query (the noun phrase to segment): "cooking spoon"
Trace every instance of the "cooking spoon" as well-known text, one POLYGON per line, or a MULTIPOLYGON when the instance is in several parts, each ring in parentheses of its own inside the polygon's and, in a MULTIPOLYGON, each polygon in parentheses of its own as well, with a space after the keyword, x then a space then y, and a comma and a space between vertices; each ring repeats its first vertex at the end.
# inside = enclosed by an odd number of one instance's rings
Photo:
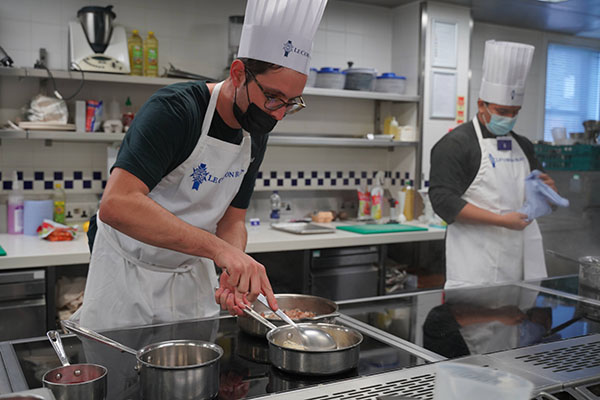
POLYGON ((585 260, 578 260, 563 254, 557 252, 552 250, 546 250, 547 253, 558 258, 559 258, 570 261, 580 264, 591 266, 599 267, 600 265, 600 259, 596 262, 589 261, 585 260))
MULTIPOLYGON (((333 350, 338 348, 334 338, 328 333, 320 329, 299 326, 280 309, 276 311, 271 310, 284 321, 296 329, 300 334, 303 344, 307 350, 333 350)), ((271 309, 265 296, 259 293, 258 299, 262 304, 271 309)))

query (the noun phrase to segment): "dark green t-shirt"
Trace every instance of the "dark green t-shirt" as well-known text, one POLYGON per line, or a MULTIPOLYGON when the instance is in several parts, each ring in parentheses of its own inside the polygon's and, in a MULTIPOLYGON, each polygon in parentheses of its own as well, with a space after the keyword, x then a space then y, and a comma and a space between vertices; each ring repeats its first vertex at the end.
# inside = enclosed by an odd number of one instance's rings
MULTIPOLYGON (((204 117, 210 98, 210 93, 205 82, 196 81, 173 84, 157 90, 139 110, 122 143, 115 163, 111 168, 118 167, 128 171, 146 184, 150 191, 167 175, 188 158, 198 142, 204 117)), ((253 192, 256 178, 266 150, 268 135, 251 135, 251 162, 238 191, 230 205, 242 209, 247 209, 253 192)), ((209 131, 209 136, 234 144, 240 144, 243 138, 242 130, 228 127, 215 110, 209 131)), ((91 251, 96 231, 95 214, 90 221, 90 227, 88 233, 88 242, 91 251)))
MULTIPOLYGON (((210 98, 210 93, 205 82, 186 82, 175 84, 162 88, 152 95, 138 112, 124 139, 113 168, 118 167, 128 171, 145 183, 151 190, 167 175, 188 158, 198 142, 204 117, 210 98)), ((230 204, 231 206, 242 209, 247 209, 254 189, 255 180, 266 149, 268 135, 251 135, 251 162, 238 192, 230 204)), ((240 144, 243 138, 242 130, 228 127, 215 110, 209 132, 210 136, 234 144, 240 144)))

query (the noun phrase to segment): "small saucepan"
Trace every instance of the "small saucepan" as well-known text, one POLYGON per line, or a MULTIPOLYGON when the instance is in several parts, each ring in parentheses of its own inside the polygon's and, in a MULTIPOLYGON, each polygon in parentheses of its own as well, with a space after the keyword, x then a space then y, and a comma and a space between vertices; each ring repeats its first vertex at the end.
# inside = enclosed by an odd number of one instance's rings
POLYGON ((43 377, 43 385, 52 391, 57 400, 83 399, 96 400, 105 400, 107 391, 107 369, 102 366, 94 364, 70 364, 66 355, 59 333, 54 330, 46 332, 49 339, 63 366, 51 370, 45 373, 43 377))
POLYGON ((270 329, 266 336, 269 343, 269 360, 273 366, 283 371, 295 374, 310 375, 332 375, 341 373, 357 367, 359 358, 360 347, 363 337, 361 333, 351 328, 329 323, 302 323, 298 326, 321 329, 326 332, 334 338, 337 348, 332 350, 306 350, 302 344, 302 340, 294 327, 288 325, 277 327, 249 307, 244 312, 270 329))
MULTIPOLYGON (((295 322, 316 322, 331 323, 339 315, 338 311, 338 307, 336 303, 328 299, 316 296, 297 294, 276 294, 275 297, 280 309, 285 310, 297 309, 315 314, 315 316, 306 318, 294 319, 295 322)), ((269 329, 263 324, 252 318, 246 316, 242 316, 237 318, 238 327, 244 332, 251 335, 264 338, 269 329)), ((253 310, 259 313, 267 313, 273 316, 268 316, 267 320, 271 323, 277 326, 282 326, 287 324, 271 312, 271 310, 257 300, 252 305, 253 310)))
POLYGON ((140 384, 143 400, 158 400, 165 399, 176 400, 209 399, 213 398, 218 394, 219 384, 219 362, 224 352, 220 346, 209 342, 193 340, 173 340, 150 344, 137 351, 86 328, 80 326, 71 320, 62 321, 64 329, 118 349, 136 356, 138 363, 136 368, 140 375, 140 384))

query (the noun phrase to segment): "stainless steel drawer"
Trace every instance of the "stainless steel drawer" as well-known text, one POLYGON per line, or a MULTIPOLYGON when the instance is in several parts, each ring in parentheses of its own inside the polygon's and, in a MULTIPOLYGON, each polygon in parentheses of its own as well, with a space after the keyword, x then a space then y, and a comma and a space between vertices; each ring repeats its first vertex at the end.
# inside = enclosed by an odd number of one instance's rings
POLYGON ((46 303, 44 297, 32 300, 6 301, 0 303, 0 333, 0 341, 25 338, 29 337, 42 336, 46 333, 46 303))
POLYGON ((347 267, 319 270, 311 272, 311 294, 335 300, 342 300, 346 299, 377 296, 379 270, 373 266, 353 266, 347 267))

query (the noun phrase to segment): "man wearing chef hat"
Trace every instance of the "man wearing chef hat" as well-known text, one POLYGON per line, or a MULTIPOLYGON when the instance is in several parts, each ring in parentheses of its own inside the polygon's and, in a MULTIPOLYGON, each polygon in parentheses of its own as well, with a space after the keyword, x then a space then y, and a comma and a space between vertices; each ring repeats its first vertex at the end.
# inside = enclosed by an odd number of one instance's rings
MULTIPOLYGON (((533 169, 543 170, 535 155, 532 143, 526 137, 515 134, 512 130, 523 101, 526 80, 535 48, 525 44, 490 40, 486 42, 483 66, 483 76, 478 103, 478 113, 471 121, 459 126, 444 136, 432 149, 429 193, 434 209, 448 224, 446 239, 446 288, 546 277, 541 234, 536 221, 529 221, 527 215, 516 211, 523 206, 525 198, 525 179, 533 169)), ((554 181, 543 173, 540 178, 555 190, 554 181)))
POLYGON ((244 221, 257 174, 264 155, 269 133, 280 119, 305 107, 301 95, 308 75, 312 41, 328 0, 248 0, 238 57, 231 65, 229 77, 221 83, 188 82, 171 85, 159 90, 142 106, 126 135, 102 197, 82 310, 76 314, 82 325, 92 328, 111 328, 218 315, 218 303, 233 314, 241 314, 241 307, 263 292, 273 307, 277 306, 264 266, 244 253, 247 237, 244 221), (218 288, 215 264, 223 271, 218 288))

